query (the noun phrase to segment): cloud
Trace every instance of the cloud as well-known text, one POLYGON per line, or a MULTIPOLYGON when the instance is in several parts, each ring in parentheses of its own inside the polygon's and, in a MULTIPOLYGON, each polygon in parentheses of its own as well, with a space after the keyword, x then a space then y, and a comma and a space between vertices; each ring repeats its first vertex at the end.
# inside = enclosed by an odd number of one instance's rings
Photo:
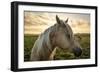
POLYGON ((80 19, 76 20, 72 20, 71 23, 70 23, 74 33, 90 33, 90 25, 89 21, 83 20, 84 19, 80 19))
POLYGON ((68 18, 69 18, 69 22, 68 22, 72 29, 74 33, 90 33, 90 15, 88 14, 82 14, 68 13, 56 13, 42 12, 28 12, 28 11, 24 13, 24 20, 25 26, 24 31, 25 29, 25 34, 39 34, 43 32, 43 31, 56 23, 56 21, 55 16, 58 15, 60 19, 64 20, 64 21, 68 18))

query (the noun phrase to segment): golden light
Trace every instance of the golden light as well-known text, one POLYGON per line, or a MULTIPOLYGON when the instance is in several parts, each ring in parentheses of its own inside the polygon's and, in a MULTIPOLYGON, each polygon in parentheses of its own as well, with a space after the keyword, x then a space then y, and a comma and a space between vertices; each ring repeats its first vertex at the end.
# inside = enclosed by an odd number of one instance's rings
POLYGON ((74 33, 90 33, 90 15, 88 14, 82 14, 68 13, 52 13, 42 12, 44 13, 38 12, 25 12, 24 15, 24 24, 25 22, 24 26, 25 24, 24 29, 24 34, 30 34, 34 35, 35 34, 36 35, 41 33, 51 26, 55 24, 56 22, 55 16, 58 15, 60 19, 61 18, 63 20, 67 20, 65 19, 69 18, 69 22, 68 22, 72 29, 74 33))

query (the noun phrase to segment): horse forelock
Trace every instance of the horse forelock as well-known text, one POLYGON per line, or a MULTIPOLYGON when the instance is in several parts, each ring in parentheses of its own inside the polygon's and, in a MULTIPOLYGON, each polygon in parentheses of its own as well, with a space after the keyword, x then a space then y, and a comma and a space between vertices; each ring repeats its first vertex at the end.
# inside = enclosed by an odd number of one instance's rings
POLYGON ((73 36, 73 32, 70 26, 70 25, 67 24, 66 26, 66 30, 67 32, 70 36, 71 39, 73 36))

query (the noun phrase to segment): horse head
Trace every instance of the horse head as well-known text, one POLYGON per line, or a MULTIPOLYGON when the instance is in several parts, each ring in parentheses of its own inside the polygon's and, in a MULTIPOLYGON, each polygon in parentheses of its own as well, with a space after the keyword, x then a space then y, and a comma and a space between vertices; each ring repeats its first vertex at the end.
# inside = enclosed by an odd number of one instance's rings
POLYGON ((52 36, 53 44, 54 45, 60 48, 64 49, 68 49, 69 47, 69 51, 70 50, 76 55, 74 56, 78 56, 77 57, 81 55, 82 51, 82 49, 79 43, 77 43, 79 42, 75 40, 73 32, 69 24, 68 23, 68 19, 64 21, 62 20, 56 15, 56 24, 54 25, 55 27, 55 31, 53 31, 50 35, 51 38, 52 36))

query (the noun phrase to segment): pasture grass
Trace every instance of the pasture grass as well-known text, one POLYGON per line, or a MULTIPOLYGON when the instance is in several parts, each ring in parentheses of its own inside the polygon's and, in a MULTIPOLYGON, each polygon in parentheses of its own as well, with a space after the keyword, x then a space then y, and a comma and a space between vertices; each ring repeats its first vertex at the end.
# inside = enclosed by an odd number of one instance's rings
MULTIPOLYGON (((69 52, 66 51, 68 50, 63 50, 59 48, 57 50, 55 56, 55 60, 63 60, 76 59, 86 59, 90 58, 90 34, 75 34, 75 37, 79 37, 79 39, 78 40, 83 49, 82 50, 83 52, 81 56, 77 58, 78 57, 75 57, 73 53, 69 52)), ((38 37, 37 35, 32 36, 34 35, 24 35, 24 61, 29 61, 30 59, 31 50, 35 42, 38 37)))

